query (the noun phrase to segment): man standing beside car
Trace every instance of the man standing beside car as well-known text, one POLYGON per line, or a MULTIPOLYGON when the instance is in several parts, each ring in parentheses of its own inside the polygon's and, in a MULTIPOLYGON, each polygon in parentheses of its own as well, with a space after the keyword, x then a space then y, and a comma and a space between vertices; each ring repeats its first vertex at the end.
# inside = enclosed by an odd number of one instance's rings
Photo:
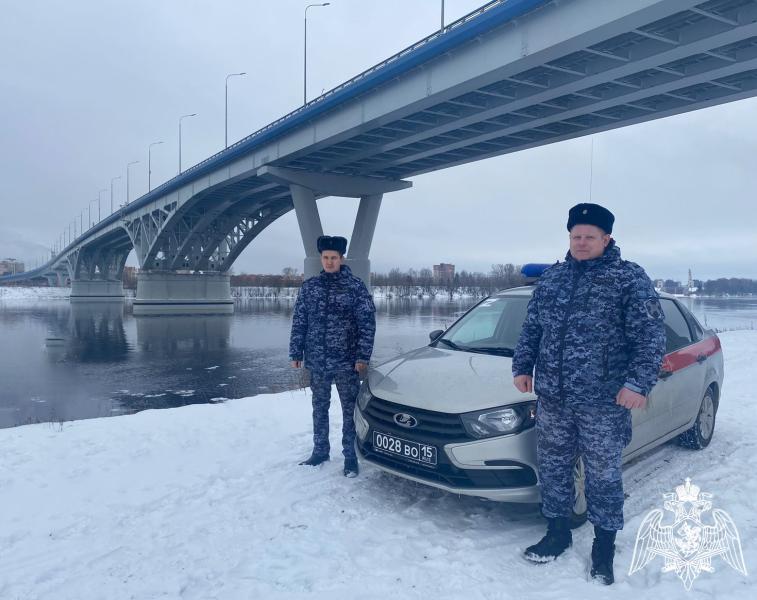
POLYGON ((375 329, 375 307, 371 296, 362 280, 355 276, 343 262, 348 242, 344 237, 320 236, 316 242, 323 269, 320 274, 305 281, 300 290, 294 309, 290 339, 289 356, 292 368, 300 368, 304 365, 310 372, 310 385, 312 393, 313 449, 311 456, 299 464, 315 466, 329 460, 329 413, 332 383, 336 383, 343 413, 342 442, 344 461, 344 476, 357 477, 359 470, 354 443, 355 439, 354 411, 356 398, 360 387, 360 376, 366 371, 373 348, 375 329))
POLYGON ((573 501, 573 469, 578 456, 583 457, 589 521, 594 525, 591 577, 607 585, 614 583, 613 564, 616 532, 623 528, 622 450, 631 440, 631 409, 645 408, 648 394, 656 382, 665 347, 663 315, 653 283, 639 265, 621 259, 620 251, 611 235, 615 216, 598 204, 582 203, 569 209, 568 225, 570 248, 565 261, 548 268, 541 277, 532 296, 512 363, 515 388, 524 393, 535 391, 537 398, 537 459, 541 484, 542 511, 548 522, 547 534, 536 544, 525 549, 524 557, 533 562, 551 562, 573 544, 570 523, 573 501))

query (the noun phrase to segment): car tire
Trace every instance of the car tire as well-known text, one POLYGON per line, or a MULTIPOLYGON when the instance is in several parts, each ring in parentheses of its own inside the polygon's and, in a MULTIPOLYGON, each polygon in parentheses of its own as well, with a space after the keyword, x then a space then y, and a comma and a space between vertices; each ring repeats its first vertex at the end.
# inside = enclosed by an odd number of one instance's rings
POLYGON ((696 420, 691 428, 678 436, 678 441, 681 446, 692 449, 698 450, 706 448, 712 439, 714 432, 717 404, 713 388, 710 386, 706 391, 702 400, 696 420))
POLYGON ((572 530, 583 525, 587 520, 587 505, 585 493, 585 473, 583 461, 581 457, 579 457, 574 467, 574 500, 572 512, 570 518, 570 526, 572 530))

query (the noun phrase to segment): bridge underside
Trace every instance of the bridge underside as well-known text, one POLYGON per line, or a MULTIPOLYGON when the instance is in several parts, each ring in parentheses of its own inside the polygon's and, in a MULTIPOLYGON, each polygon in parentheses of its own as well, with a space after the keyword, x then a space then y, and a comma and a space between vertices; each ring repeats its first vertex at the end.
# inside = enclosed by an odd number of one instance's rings
MULTIPOLYGON (((672 4, 687 8, 651 21, 653 8, 619 18, 537 54, 529 54, 529 45, 537 45, 524 36, 521 59, 449 91, 409 105, 406 110, 344 139, 305 150, 288 161, 288 167, 353 175, 403 178, 456 165, 754 96, 757 92, 757 3, 753 0, 713 0, 706 2, 664 2, 669 13, 672 4)), ((562 2, 555 11, 567 29, 570 19, 589 20, 587 14, 570 14, 571 7, 588 3, 562 2)), ((601 10, 627 10, 635 3, 605 2, 601 10)), ((486 36, 472 43, 486 46, 486 36)))

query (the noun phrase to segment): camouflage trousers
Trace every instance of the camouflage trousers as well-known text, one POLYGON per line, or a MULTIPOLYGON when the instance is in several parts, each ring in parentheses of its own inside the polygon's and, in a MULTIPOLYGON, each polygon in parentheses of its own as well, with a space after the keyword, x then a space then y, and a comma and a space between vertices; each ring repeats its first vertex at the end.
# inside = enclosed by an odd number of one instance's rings
POLYGON ((329 434, 329 412, 331 396, 332 383, 336 383, 342 409, 343 422, 342 431, 342 450, 345 458, 356 458, 355 447, 355 435, 354 412, 356 399, 360 386, 359 374, 354 371, 342 371, 334 373, 326 373, 315 371, 310 371, 310 385, 312 392, 313 424, 313 439, 314 453, 320 455, 328 455, 330 451, 329 434))
POLYGON ((621 459, 622 451, 631 439, 631 411, 616 404, 598 405, 575 404, 544 401, 539 399, 537 406, 536 432, 537 436, 537 458, 541 485, 542 511, 546 518, 570 516, 574 501, 574 465, 579 454, 583 459, 585 475, 585 491, 588 508, 588 519, 593 524, 607 530, 621 530, 624 524, 623 515, 624 494, 622 480, 621 459))

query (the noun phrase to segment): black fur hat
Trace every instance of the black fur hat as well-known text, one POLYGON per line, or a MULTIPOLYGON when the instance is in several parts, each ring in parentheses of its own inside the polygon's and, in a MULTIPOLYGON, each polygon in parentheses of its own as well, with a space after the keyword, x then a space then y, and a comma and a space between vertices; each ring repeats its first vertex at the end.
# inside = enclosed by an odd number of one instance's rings
POLYGON ((319 237, 317 240, 317 249, 319 253, 321 253, 326 250, 330 250, 338 252, 342 256, 346 253, 347 247, 347 242, 346 238, 338 236, 324 236, 319 237))
POLYGON ((568 232, 576 225, 582 224, 591 225, 598 227, 608 234, 611 234, 614 222, 614 215, 607 209, 597 204, 587 203, 580 203, 570 209, 567 225, 568 232))

